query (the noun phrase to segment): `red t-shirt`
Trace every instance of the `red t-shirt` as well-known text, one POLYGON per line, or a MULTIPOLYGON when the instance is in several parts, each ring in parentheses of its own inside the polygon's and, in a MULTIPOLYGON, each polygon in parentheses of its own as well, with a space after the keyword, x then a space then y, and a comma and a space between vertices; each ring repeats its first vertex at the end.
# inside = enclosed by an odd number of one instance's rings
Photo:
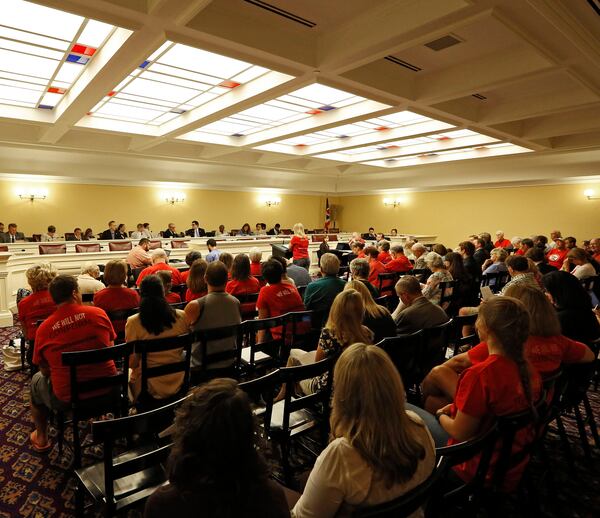
POLYGON ((183 272, 180 272, 180 274, 181 284, 186 283, 189 275, 189 270, 187 270, 183 272))
MULTIPOLYGON (((305 309, 302 299, 296 287, 289 284, 285 284, 280 282, 280 283, 265 286, 261 288, 256 305, 259 310, 267 310, 269 317, 275 317, 289 312, 304 311, 305 309)), ((271 335, 276 339, 281 338, 281 327, 271 329, 271 335)))
POLYGON ((520 255, 524 255, 524 254, 523 250, 519 248, 520 249, 516 250, 515 255, 522 256, 520 255))
POLYGON ((258 293, 260 289, 260 285, 259 280, 251 276, 247 279, 242 281, 238 280, 231 280, 227 283, 226 288, 226 292, 232 295, 245 294, 249 294, 258 293))
MULTIPOLYGON (((104 310, 100 308, 75 304, 63 304, 41 324, 37 331, 33 359, 33 363, 38 365, 43 361, 49 366, 53 392, 59 400, 66 402, 71 400, 69 366, 63 366, 61 356, 62 352, 80 351, 98 349, 111 346, 116 336, 113 327, 104 310)), ((115 363, 111 360, 100 364, 85 365, 78 367, 77 380, 82 381, 113 375, 117 373, 115 363)), ((95 395, 90 393, 88 397, 95 395)))
MULTIPOLYGON (((526 410, 529 406, 523 390, 517 364, 505 357, 493 354, 484 361, 476 364, 464 371, 459 378, 455 397, 450 416, 455 417, 458 410, 472 417, 481 419, 481 429, 485 429, 495 416, 508 415, 526 410)), ((529 459, 525 460, 509 470, 505 479, 505 490, 509 491, 516 488, 529 459)), ((470 480, 475 476, 479 461, 479 455, 453 468, 463 480, 470 480)), ((534 439, 535 432, 533 427, 528 427, 517 432, 513 445, 512 453, 516 453, 521 450, 534 439)), ((534 401, 538 401, 541 391, 541 378, 536 371, 532 369, 531 377, 532 396, 534 401)), ((495 464, 499 453, 497 450, 492 457, 490 467, 495 464)), ((451 445, 461 442, 451 438, 447 444, 451 445)), ((488 472, 488 483, 491 478, 491 472, 488 472)))
POLYGON ((207 295, 207 291, 199 293, 195 293, 193 292, 188 288, 186 291, 185 297, 185 301, 188 302, 198 299, 206 295, 207 295))
POLYGON ((253 276, 261 276, 262 274, 262 266, 260 262, 251 262, 250 267, 250 274, 253 276))
POLYGON ((168 270, 172 271, 172 285, 182 284, 181 273, 177 269, 172 267, 165 263, 157 263, 153 265, 146 268, 142 271, 138 277, 136 284, 138 287, 141 283, 141 282, 145 276, 153 274, 160 270, 168 270))
POLYGON ((308 238, 294 235, 290 241, 290 248, 292 251, 294 260, 301 259, 309 257, 308 250, 309 242, 308 238))
POLYGON ((48 290, 43 290, 33 293, 22 299, 18 304, 18 316, 24 327, 25 335, 27 340, 34 340, 36 335, 37 328, 35 323, 39 320, 43 320, 53 313, 56 309, 56 305, 52 299, 48 290))
POLYGON ((399 255, 394 259, 393 259, 386 264, 385 268, 387 272, 396 272, 400 273, 409 271, 413 269, 413 266, 409 259, 404 255, 399 255))
POLYGON ((386 273, 386 268, 379 260, 375 260, 371 259, 369 262, 370 270, 368 280, 373 286, 378 287, 379 285, 379 279, 378 277, 379 273, 386 273))
POLYGON ((510 240, 506 239, 502 239, 504 240, 499 240, 494 243, 494 247, 497 248, 507 248, 511 247, 512 244, 510 240))
MULTIPOLYGON (((107 287, 94 294, 93 302, 95 306, 103 309, 107 312, 134 308, 138 307, 140 302, 140 297, 137 291, 123 287, 107 287)), ((116 320, 112 321, 115 332, 120 333, 124 332, 126 320, 116 320)))
MULTIPOLYGON (((562 335, 548 336, 550 337, 534 336, 530 336, 525 345, 525 354, 532 365, 539 373, 544 374, 553 372, 560 368, 561 363, 574 363, 580 361, 583 357, 588 347, 582 343, 572 340, 562 335)), ((472 364, 480 363, 486 360, 489 355, 487 344, 483 342, 468 351, 468 355, 472 364)))
POLYGON ((549 264, 559 269, 561 269, 563 265, 565 259, 569 251, 566 247, 564 250, 554 249, 549 252, 546 257, 549 264))
POLYGON ((600 253, 598 253, 593 255, 593 258, 595 261, 600 263, 600 253))
POLYGON ((378 256, 378 259, 381 263, 385 265, 392 261, 392 257, 389 252, 383 251, 381 251, 378 256))

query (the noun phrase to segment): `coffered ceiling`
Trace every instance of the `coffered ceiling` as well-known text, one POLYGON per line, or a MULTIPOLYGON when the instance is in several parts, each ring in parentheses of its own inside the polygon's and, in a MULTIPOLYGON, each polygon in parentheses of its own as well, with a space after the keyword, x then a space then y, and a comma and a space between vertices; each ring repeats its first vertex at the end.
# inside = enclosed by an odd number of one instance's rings
POLYGON ((594 0, 360 0, 89 0, 4 0, 0 23, 0 176, 31 175, 73 180, 122 183, 175 182, 222 189, 275 188, 288 191, 343 194, 405 189, 434 189, 585 181, 600 179, 600 1, 594 0))

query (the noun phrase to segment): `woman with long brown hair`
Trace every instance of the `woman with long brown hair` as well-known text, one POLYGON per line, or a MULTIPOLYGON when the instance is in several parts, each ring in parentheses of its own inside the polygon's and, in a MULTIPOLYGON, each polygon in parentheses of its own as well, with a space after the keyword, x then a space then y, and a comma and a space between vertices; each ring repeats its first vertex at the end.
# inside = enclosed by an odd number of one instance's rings
POLYGON ((435 453, 433 441, 422 421, 415 413, 405 411, 405 393, 401 378, 388 356, 383 350, 375 346, 357 343, 347 347, 338 360, 334 373, 334 393, 332 406, 330 443, 318 458, 302 495, 292 510, 292 516, 296 518, 313 517, 325 518, 350 514, 354 509, 368 507, 397 498, 425 480, 434 469, 435 453), (385 408, 385 418, 380 414, 385 408))
POLYGON ((205 276, 208 265, 207 261, 203 259, 196 259, 190 268, 188 277, 186 281, 187 287, 185 298, 186 302, 192 301, 202 297, 207 294, 208 289, 206 283, 205 276))
POLYGON ((383 338, 395 336, 397 333, 396 325, 389 311, 386 307, 377 304, 365 284, 360 281, 353 280, 346 283, 344 290, 354 289, 361 295, 365 310, 363 324, 371 330, 374 334, 374 343, 379 343, 383 338))

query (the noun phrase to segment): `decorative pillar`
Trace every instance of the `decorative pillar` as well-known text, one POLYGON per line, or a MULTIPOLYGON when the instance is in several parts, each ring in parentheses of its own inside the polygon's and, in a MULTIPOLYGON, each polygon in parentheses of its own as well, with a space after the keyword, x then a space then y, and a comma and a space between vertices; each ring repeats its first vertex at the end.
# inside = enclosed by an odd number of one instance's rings
POLYGON ((13 315, 8 306, 10 297, 7 279, 8 275, 8 270, 7 266, 8 261, 11 256, 11 253, 0 253, 0 327, 8 327, 13 325, 13 315))

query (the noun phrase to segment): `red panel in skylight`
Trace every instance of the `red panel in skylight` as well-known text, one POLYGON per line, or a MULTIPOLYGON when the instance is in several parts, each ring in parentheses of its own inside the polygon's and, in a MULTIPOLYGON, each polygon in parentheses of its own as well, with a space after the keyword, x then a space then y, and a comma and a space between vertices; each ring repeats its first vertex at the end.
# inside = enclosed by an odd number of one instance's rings
POLYGON ((217 85, 226 88, 230 88, 232 89, 237 87, 240 86, 241 83, 229 80, 225 80, 217 85))
POLYGON ((79 44, 74 44, 72 48, 72 52, 80 54, 87 56, 91 56, 95 53, 97 49, 95 48, 79 44))

